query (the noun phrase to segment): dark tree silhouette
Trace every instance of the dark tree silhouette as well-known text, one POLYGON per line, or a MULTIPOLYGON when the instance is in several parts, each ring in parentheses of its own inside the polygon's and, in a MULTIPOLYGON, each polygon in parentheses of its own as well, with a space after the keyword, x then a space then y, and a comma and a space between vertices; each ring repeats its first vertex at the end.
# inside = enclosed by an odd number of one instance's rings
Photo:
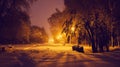
MULTIPOLYGON (((86 0, 64 0, 65 2, 66 9, 70 10, 69 11, 70 13, 72 9, 73 10, 76 11, 76 15, 75 16, 76 20, 80 20, 76 22, 76 29, 77 31, 78 33, 83 30, 79 30, 79 32, 77 29, 82 29, 83 27, 86 31, 85 32, 87 31, 87 35, 85 35, 89 37, 88 38, 92 45, 92 48, 93 52, 97 52, 99 48, 100 53, 101 52, 105 51, 104 50, 103 47, 105 46, 107 51, 109 51, 109 47, 108 45, 110 41, 110 28, 111 28, 110 24, 113 23, 113 24, 119 21, 120 20, 115 21, 114 19, 111 23, 111 19, 112 17, 117 18, 113 16, 115 15, 116 16, 118 17, 120 15, 115 14, 117 13, 120 14, 116 11, 119 11, 119 8, 115 7, 117 8, 114 8, 114 5, 119 6, 116 4, 120 1, 117 1, 117 0, 113 2, 112 0, 96 0, 98 1, 94 0, 88 0, 90 1, 86 0), (114 14, 114 15, 111 15, 111 9, 112 11, 114 14), (115 11, 117 12, 114 12, 115 11)), ((119 30, 119 28, 117 25, 113 26, 112 24, 113 28, 116 26, 118 27, 118 28, 117 28, 113 31, 111 32, 114 32, 114 36, 115 34, 115 30, 119 30)), ((66 26, 67 28, 65 29, 69 28, 71 25, 70 22, 66 24, 66 26), (70 24, 69 26, 68 27, 67 24, 70 24)), ((116 38, 118 39, 116 40, 119 40, 119 36, 117 35, 113 37, 116 38)), ((116 32, 117 34, 120 32, 116 32)), ((66 32, 69 33, 69 31, 66 32)), ((71 19, 70 17, 69 19, 71 19)), ((82 37, 84 37, 83 35, 82 37)))
POLYGON ((48 37, 47 33, 46 33, 44 28, 41 28, 37 26, 32 26, 31 28, 30 41, 32 43, 43 43, 48 42, 48 37))
POLYGON ((92 45, 92 51, 95 52, 99 52, 97 51, 104 52, 104 46, 106 49, 106 51, 109 51, 109 44, 112 44, 111 42, 113 42, 113 46, 116 44, 117 45, 119 45, 120 41, 120 34, 119 29, 120 31, 119 22, 120 20, 118 19, 120 15, 119 16, 120 8, 119 10, 120 4, 119 6, 120 1, 118 0, 112 1, 114 0, 64 0, 65 7, 64 11, 59 13, 59 10, 58 13, 53 14, 54 16, 50 18, 54 19, 53 22, 54 20, 53 24, 57 25, 55 26, 61 26, 59 25, 63 24, 63 29, 62 33, 66 33, 66 38, 68 41, 73 37, 79 38, 78 39, 78 41, 81 42, 85 40, 87 40, 88 43, 92 45), (74 33, 71 33, 71 30, 70 30, 73 25, 75 28, 74 33), (59 20, 63 20, 63 22, 55 22, 59 20), (57 19, 60 17, 62 19, 57 19))
POLYGON ((28 12, 29 7, 30 9, 30 4, 34 1, 36 0, 0 0, 0 28, 1 26, 0 31, 0 43, 7 43, 5 44, 10 43, 27 43, 29 42, 30 28, 30 20, 28 12))

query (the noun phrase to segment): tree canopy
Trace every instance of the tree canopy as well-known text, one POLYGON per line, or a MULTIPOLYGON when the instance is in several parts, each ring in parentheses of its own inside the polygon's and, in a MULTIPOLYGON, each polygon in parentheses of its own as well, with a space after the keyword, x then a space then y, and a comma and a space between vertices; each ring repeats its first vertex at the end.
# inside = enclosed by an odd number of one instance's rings
POLYGON ((37 26, 32 26, 31 28, 30 41, 32 43, 43 43, 48 42, 48 37, 47 33, 46 33, 44 28, 41 28, 37 26))
POLYGON ((117 44, 118 43, 120 42, 119 37, 119 31, 116 30, 119 30, 119 24, 120 20, 118 18, 120 15, 119 13, 120 9, 117 7, 120 7, 120 5, 117 3, 120 3, 120 1, 118 0, 87 0, 64 0, 65 8, 63 12, 61 12, 62 16, 58 14, 52 14, 57 16, 54 17, 53 15, 50 19, 55 21, 51 23, 62 24, 63 24, 63 33, 66 33, 67 39, 70 40, 74 37, 76 36, 79 44, 81 39, 81 41, 87 40, 89 44, 91 44, 93 52, 97 52, 98 51, 103 52, 104 50, 104 46, 106 47, 106 51, 109 51, 109 44, 111 44, 113 37, 113 42, 117 40, 117 44), (55 19, 55 17, 59 17, 59 16, 64 18, 64 21, 62 22, 54 22, 57 20, 58 21, 62 20, 60 19, 55 19), (72 29, 74 26, 74 31, 72 31, 72 29))
POLYGON ((0 0, 0 28, 1 26, 0 31, 0 43, 12 43, 17 41, 17 42, 19 41, 20 42, 22 41, 29 42, 29 37, 30 27, 30 23, 29 10, 31 3, 32 3, 37 0, 0 0), (26 31, 26 36, 25 34, 26 31))

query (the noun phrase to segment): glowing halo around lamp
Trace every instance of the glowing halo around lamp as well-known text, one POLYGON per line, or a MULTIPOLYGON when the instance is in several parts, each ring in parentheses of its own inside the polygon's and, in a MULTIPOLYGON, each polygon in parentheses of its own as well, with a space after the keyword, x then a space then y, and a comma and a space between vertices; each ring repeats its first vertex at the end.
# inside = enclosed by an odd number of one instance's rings
POLYGON ((61 39, 62 37, 62 35, 58 35, 57 38, 57 39, 61 39))
POLYGON ((49 38, 49 39, 48 43, 53 44, 54 43, 54 39, 53 38, 49 38))
POLYGON ((71 30, 73 33, 75 31, 75 27, 72 27, 71 30))

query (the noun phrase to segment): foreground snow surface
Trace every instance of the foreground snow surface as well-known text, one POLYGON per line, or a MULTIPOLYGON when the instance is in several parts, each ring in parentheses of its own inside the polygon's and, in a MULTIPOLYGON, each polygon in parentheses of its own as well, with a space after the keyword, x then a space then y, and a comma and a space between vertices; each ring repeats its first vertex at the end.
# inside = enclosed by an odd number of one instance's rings
POLYGON ((97 53, 91 53, 91 47, 87 46, 84 47, 85 53, 75 52, 77 51, 72 51, 72 50, 71 46, 53 45, 48 45, 50 46, 44 45, 35 45, 27 46, 24 45, 20 46, 14 46, 11 48, 7 50, 7 52, 0 53, 0 67, 120 67, 120 49, 118 48, 111 48, 112 51, 111 52, 97 53))

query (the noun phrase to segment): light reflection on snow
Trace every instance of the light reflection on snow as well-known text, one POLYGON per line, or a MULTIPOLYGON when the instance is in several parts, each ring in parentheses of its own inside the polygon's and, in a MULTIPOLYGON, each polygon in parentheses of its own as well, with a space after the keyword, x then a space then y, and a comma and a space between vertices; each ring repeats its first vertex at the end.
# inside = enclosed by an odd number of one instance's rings
MULTIPOLYGON (((34 45, 22 46, 14 46, 15 50, 14 48, 15 52, 13 53, 9 53, 5 55, 0 54, 0 60, 1 58, 0 63, 1 61, 0 65, 8 64, 7 65, 7 66, 10 65, 18 63, 20 63, 24 64, 24 62, 19 60, 18 58, 17 60, 18 56, 21 56, 21 53, 25 53, 26 54, 35 62, 37 66, 35 67, 67 67, 65 66, 74 67, 102 67, 120 67, 118 66, 120 61, 120 56, 119 58, 120 51, 114 52, 98 53, 94 53, 94 54, 90 51, 91 47, 89 46, 84 46, 85 50, 85 53, 81 53, 74 51, 73 52, 70 44, 69 44, 65 46, 60 45, 56 45, 55 43, 55 45, 43 44, 44 45, 40 44, 32 44, 34 45), (15 59, 11 57, 16 57, 16 59, 15 59), (9 59, 10 58, 12 59, 9 59), (9 62, 10 61, 12 62, 9 62), (13 62, 14 61, 16 62, 13 62)), ((115 48, 109 48, 113 50, 115 48)), ((2 67, 1 65, 0 67, 2 67)))

